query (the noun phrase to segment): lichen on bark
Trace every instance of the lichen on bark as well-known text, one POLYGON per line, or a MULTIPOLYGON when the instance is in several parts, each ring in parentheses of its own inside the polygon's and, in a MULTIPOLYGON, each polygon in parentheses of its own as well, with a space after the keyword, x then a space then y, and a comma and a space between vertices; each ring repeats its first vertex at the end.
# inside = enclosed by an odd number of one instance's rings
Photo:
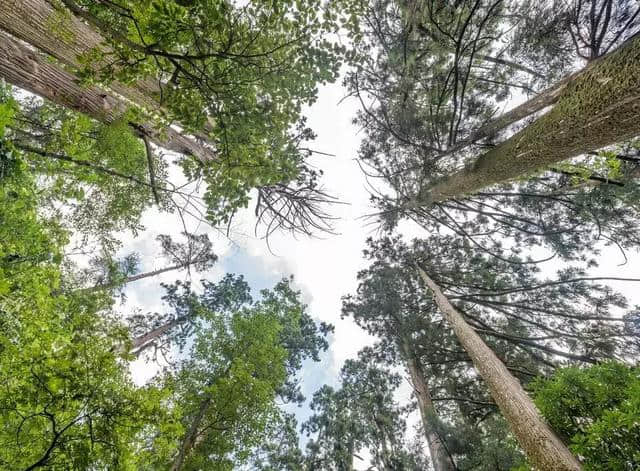
POLYGON ((430 187, 422 190, 417 200, 420 205, 473 193, 485 187, 507 181, 528 173, 532 173, 566 159, 635 137, 640 133, 640 35, 636 35, 617 50, 604 57, 568 84, 553 108, 530 125, 478 158, 473 164, 458 172, 443 178, 430 187))

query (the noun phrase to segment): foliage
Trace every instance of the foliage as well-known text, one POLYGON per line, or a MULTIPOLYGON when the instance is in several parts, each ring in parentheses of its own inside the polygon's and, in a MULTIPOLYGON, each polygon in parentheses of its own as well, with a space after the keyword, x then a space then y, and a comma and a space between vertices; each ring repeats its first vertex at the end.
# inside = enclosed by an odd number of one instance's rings
POLYGON ((400 376, 374 363, 371 351, 362 350, 356 360, 347 360, 340 373, 341 385, 338 390, 325 385, 315 393, 310 406, 314 414, 302 426, 303 431, 315 438, 307 444, 307 458, 310 469, 326 470, 335 469, 353 469, 353 462, 365 460, 362 455, 368 451, 372 456, 372 463, 378 469, 413 470, 421 469, 403 439, 406 431, 405 417, 408 410, 398 405, 394 398, 394 394, 400 383, 400 376))
MULTIPOLYGON (((81 247, 93 242, 108 252, 114 252, 119 243, 114 233, 130 229, 134 235, 144 228, 140 222, 142 212, 150 206, 153 200, 151 190, 146 183, 148 179, 147 157, 143 143, 132 132, 126 121, 126 117, 111 124, 105 125, 92 120, 83 115, 31 99, 19 101, 16 117, 9 130, 8 137, 16 148, 22 151, 33 172, 39 176, 39 210, 57 215, 69 231, 73 231, 81 247)), ((165 173, 165 164, 157 158, 154 167, 159 178, 165 173)), ((162 205, 167 209, 167 197, 165 192, 162 205)))
POLYGON ((640 427, 638 423, 640 412, 640 369, 616 362, 606 362, 601 364, 582 369, 577 367, 566 368, 559 370, 550 378, 537 380, 534 384, 534 393, 536 404, 550 424, 570 445, 571 450, 577 455, 583 457, 585 470, 609 469, 613 471, 633 470, 640 466, 640 427))
POLYGON ((247 462, 257 448, 264 443, 283 418, 275 402, 277 396, 285 400, 303 400, 295 377, 305 358, 318 359, 318 354, 328 346, 324 337, 329 327, 321 325, 319 329, 306 312, 299 299, 299 294, 291 289, 288 280, 283 280, 272 289, 262 291, 260 301, 252 302, 246 283, 240 278, 228 275, 218 284, 205 282, 203 295, 195 295, 188 284, 178 284, 167 287, 167 300, 176 311, 173 318, 188 326, 186 330, 173 329, 168 335, 168 341, 184 347, 189 338, 188 355, 165 380, 176 391, 172 401, 181 412, 182 422, 178 448, 164 456, 157 455, 153 446, 148 459, 168 461, 170 456, 185 450, 184 469, 233 469, 247 462))
MULTIPOLYGON (((208 184, 206 195, 207 217, 214 224, 227 224, 237 209, 249 205, 249 189, 290 183, 305 175, 303 143, 314 138, 302 115, 303 107, 315 102, 318 84, 335 81, 341 64, 342 47, 328 39, 338 28, 334 15, 321 0, 305 1, 253 2, 243 5, 224 0, 212 2, 137 1, 121 0, 110 2, 84 0, 75 5, 99 28, 111 47, 94 50, 83 59, 87 65, 84 77, 102 82, 117 80, 127 83, 145 79, 159 85, 149 92, 159 105, 154 113, 204 138, 213 147, 215 158, 199 165, 190 159, 183 161, 185 171, 192 178, 203 178, 208 184)), ((315 188, 313 177, 304 180, 315 188)))
POLYGON ((141 424, 150 421, 162 422, 163 412, 157 406, 162 393, 153 387, 135 388, 122 358, 113 350, 114 342, 123 342, 127 332, 104 310, 109 307, 99 298, 54 296, 60 280, 61 249, 68 237, 55 220, 47 220, 37 215, 37 190, 23 158, 4 142, 9 151, 3 157, 12 159, 11 166, 5 165, 0 188, 0 376, 2 383, 0 394, 0 462, 6 470, 65 467, 84 469, 92 467, 116 467, 120 469, 132 469, 133 451, 130 444, 141 430, 141 424))

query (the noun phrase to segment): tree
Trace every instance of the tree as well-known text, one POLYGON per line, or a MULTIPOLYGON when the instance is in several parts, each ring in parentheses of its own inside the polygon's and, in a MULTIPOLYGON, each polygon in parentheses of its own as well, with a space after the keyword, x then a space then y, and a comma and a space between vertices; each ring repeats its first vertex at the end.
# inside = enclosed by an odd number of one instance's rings
POLYGON ((426 328, 431 319, 425 321, 422 317, 428 309, 422 309, 422 300, 415 294, 420 292, 414 280, 405 277, 403 272, 380 259, 370 269, 359 274, 360 284, 357 295, 346 297, 343 306, 343 315, 353 317, 356 322, 370 333, 381 338, 382 348, 388 361, 392 364, 400 363, 407 369, 420 410, 424 434, 428 444, 432 462, 435 469, 455 469, 455 465, 444 438, 442 421, 432 399, 432 378, 426 376, 416 346, 416 334, 426 328))
POLYGON ((430 201, 439 201, 455 195, 462 195, 475 192, 482 188, 526 174, 560 161, 635 137, 640 131, 629 123, 637 105, 629 94, 638 88, 638 84, 628 80, 629 65, 637 62, 638 38, 628 40, 628 42, 577 77, 550 112, 544 115, 532 124, 477 159, 471 167, 439 181, 428 190, 430 201), (599 132, 594 134, 593 129, 597 122, 599 132), (561 135, 557 130, 561 125, 564 131, 561 135))
POLYGON ((156 238, 160 243, 164 257, 170 261, 169 265, 152 271, 136 274, 138 262, 136 255, 127 256, 121 261, 114 261, 108 256, 93 260, 93 264, 100 272, 94 286, 82 289, 83 292, 93 292, 103 290, 121 289, 129 283, 149 277, 154 277, 167 272, 184 269, 189 270, 193 269, 199 272, 203 272, 211 268, 217 260, 217 256, 212 251, 212 245, 206 233, 198 235, 183 232, 186 243, 174 242, 169 235, 160 235, 156 238))
POLYGON ((187 178, 207 181, 208 188, 204 197, 207 206, 206 217, 213 224, 227 224, 237 209, 248 205, 250 189, 259 187, 262 193, 256 212, 271 230, 272 226, 308 232, 310 228, 321 228, 326 215, 318 205, 332 201, 319 188, 314 172, 307 172, 303 159, 310 153, 304 143, 313 137, 301 114, 302 107, 315 99, 316 85, 336 78, 342 48, 327 41, 326 35, 335 29, 331 14, 316 14, 323 9, 320 1, 302 4, 290 1, 275 8, 261 4, 241 9, 226 2, 214 5, 197 2, 183 5, 168 1, 144 6, 136 2, 65 1, 63 7, 29 0, 21 8, 38 11, 32 21, 11 21, 11 14, 3 15, 4 28, 69 66, 68 71, 47 62, 10 38, 5 41, 2 75, 12 83, 99 120, 113 121, 132 109, 127 121, 142 139, 196 158, 181 159, 187 178), (78 78, 107 85, 111 84, 131 101, 127 102, 95 86, 79 87, 78 78), (63 45, 57 49, 46 43, 47 29, 52 29, 63 45), (174 130, 172 122, 199 139, 193 139, 174 130), (131 93, 134 80, 143 85, 131 93), (26 64, 39 69, 35 76, 26 64), (87 37, 87 44, 78 43, 87 37), (281 208, 282 201, 290 201, 281 208))
MULTIPOLYGON (((627 88, 625 67, 634 48, 637 11, 630 5, 619 6, 619 12, 609 17, 611 2, 590 2, 598 17, 577 22, 593 37, 607 36, 607 50, 619 49, 593 61, 581 71, 572 74, 568 66, 550 67, 556 83, 542 80, 547 89, 501 116, 496 106, 517 89, 534 95, 532 76, 523 70, 533 63, 536 69, 550 57, 544 50, 549 44, 513 40, 524 35, 541 35, 554 47, 566 47, 571 40, 544 33, 545 21, 566 25, 566 8, 562 6, 546 15, 537 14, 546 7, 523 3, 464 1, 446 5, 436 1, 402 2, 368 2, 360 11, 363 28, 353 31, 354 47, 368 51, 358 56, 347 83, 352 93, 361 100, 362 110, 356 120, 368 133, 359 154, 371 173, 384 179, 397 195, 383 206, 384 211, 432 207, 436 202, 467 197, 485 187, 539 171, 556 162, 634 137, 638 130, 623 128, 612 122, 612 129, 620 129, 622 133, 605 137, 604 127, 599 134, 581 131, 599 111, 616 104, 615 79, 610 71, 622 71, 620 91, 635 89, 631 82, 627 88), (541 142, 536 138, 522 163, 518 157, 524 143, 521 139, 528 130, 535 136, 556 135, 556 141, 541 142), (575 90, 614 93, 598 102, 597 94, 582 97, 575 90), (533 118, 549 105, 554 108, 532 124, 520 120, 533 118), (603 74, 610 78, 610 88, 597 88, 598 77, 603 74), (507 57, 503 64, 488 63, 485 51, 492 51, 491 57, 507 57), (488 164, 499 155, 505 156, 504 165, 488 164), (575 121, 561 134, 553 132, 569 123, 569 115, 575 121), (581 112, 570 104, 578 102, 590 106, 581 112), (507 156, 510 143, 516 142, 519 150, 507 156), (501 175, 511 163, 513 173, 501 175), (585 144, 584 148, 569 148, 575 143, 585 144), (530 75, 524 85, 518 81, 525 75, 530 75), (531 61, 536 53, 545 60, 531 61), (515 46, 503 48, 499 40, 515 46)), ((572 45, 561 56, 567 59, 581 52, 572 45)))
POLYGON ((96 297, 55 295, 61 276, 62 249, 68 237, 55 218, 47 219, 37 214, 37 188, 23 156, 3 137, 4 126, 12 113, 11 103, 0 103, 0 221, 0 314, 0 375, 3 385, 0 395, 0 463, 6 470, 45 469, 60 467, 130 469, 133 465, 135 452, 132 446, 144 433, 144 424, 155 423, 161 430, 169 417, 159 404, 166 398, 165 392, 151 385, 140 388, 133 386, 126 364, 127 358, 113 351, 113 342, 126 339, 126 329, 108 310, 109 304, 96 297))
POLYGON ((371 241, 365 254, 371 261, 370 266, 359 274, 358 294, 346 298, 343 312, 383 342, 379 361, 409 368, 411 358, 421 376, 408 370, 418 399, 423 397, 438 414, 429 421, 460 469, 472 468, 480 463, 502 463, 504 468, 515 466, 522 460, 512 436, 504 435, 506 426, 496 414, 498 409, 486 386, 472 369, 472 361, 426 291, 422 290, 414 262, 418 261, 438 283, 475 331, 526 389, 530 391, 532 378, 552 374, 555 368, 568 364, 583 365, 613 358, 632 358, 636 356, 638 345, 633 336, 634 310, 621 317, 617 309, 627 307, 623 298, 601 283, 606 281, 570 267, 560 268, 555 277, 542 278, 537 264, 527 263, 527 253, 512 252, 508 245, 490 254, 452 233, 435 233, 408 246, 396 238, 371 241), (500 448, 504 455, 495 454, 495 440, 513 444, 509 448, 500 448), (400 334, 406 339, 404 352, 397 347, 400 334))
POLYGON ((301 397, 294 378, 305 358, 317 358, 319 351, 328 347, 324 335, 328 326, 317 327, 305 311, 299 300, 299 294, 293 291, 285 279, 272 290, 262 291, 262 300, 254 303, 246 299, 245 283, 227 276, 219 286, 208 285, 202 296, 195 296, 187 286, 179 290, 170 290, 170 297, 177 307, 194 313, 189 318, 192 328, 190 353, 176 372, 165 380, 175 391, 174 400, 182 412, 182 431, 172 452, 162 456, 153 456, 153 447, 149 459, 156 460, 159 466, 169 458, 171 469, 178 470, 187 467, 208 467, 214 469, 229 469, 246 461, 254 448, 258 447, 267 437, 274 422, 279 420, 280 413, 275 404, 276 397, 298 401, 301 397))
POLYGON ((325 385, 314 394, 311 405, 314 415, 302 425, 302 430, 316 438, 307 444, 309 469, 330 469, 353 470, 356 459, 363 460, 360 455, 367 450, 372 456, 371 465, 378 470, 413 470, 422 469, 406 445, 404 438, 406 431, 406 425, 404 421, 406 410, 398 405, 394 399, 394 393, 400 383, 400 377, 375 363, 373 351, 364 350, 359 353, 357 360, 347 360, 340 373, 341 385, 337 390, 325 385))
POLYGON ((518 382, 499 359, 466 322, 462 316, 450 303, 440 289, 422 269, 418 267, 419 272, 425 283, 434 294, 436 303, 452 327, 458 339, 473 361, 491 391, 493 397, 528 457, 534 464, 542 469, 549 470, 557 469, 578 470, 582 468, 577 460, 543 420, 532 401, 518 382))
MULTIPOLYGON (((13 100, 17 107, 16 114, 7 131, 7 137, 18 151, 22 153, 29 163, 33 172, 39 175, 40 199, 39 204, 43 211, 59 214, 66 227, 77 234, 80 247, 96 243, 103 250, 114 251, 118 244, 113 235, 117 231, 130 230, 135 234, 143 228, 140 223, 141 213, 155 201, 162 209, 169 210, 172 193, 160 190, 164 185, 154 183, 165 180, 165 165, 158 160, 148 162, 144 146, 123 120, 106 125, 99 124, 83 116, 31 99, 13 100), (162 195, 154 195, 153 189, 157 186, 162 195), (150 181, 150 172, 153 176, 154 185, 150 181)), ((8 99, 15 93, 8 86, 2 93, 8 99)))

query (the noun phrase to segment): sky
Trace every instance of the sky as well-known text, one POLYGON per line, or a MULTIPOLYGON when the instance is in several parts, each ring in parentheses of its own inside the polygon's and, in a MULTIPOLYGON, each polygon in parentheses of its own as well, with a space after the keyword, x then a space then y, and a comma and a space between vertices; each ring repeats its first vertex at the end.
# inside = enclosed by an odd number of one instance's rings
MULTIPOLYGON (((288 233, 277 233, 272 236, 269 244, 253 235, 253 214, 251 206, 236 217, 229 239, 204 225, 188 227, 195 232, 206 231, 213 240, 218 262, 208 273, 194 273, 190 280, 196 284, 200 278, 215 282, 226 273, 242 274, 250 285, 255 298, 261 289, 271 287, 282 278, 293 275, 295 287, 300 291, 311 315, 317 320, 331 323, 336 327, 328 349, 320 363, 306 362, 301 373, 301 389, 308 399, 324 384, 337 386, 339 370, 346 359, 353 358, 361 348, 375 341, 349 319, 340 319, 342 296, 355 292, 357 285, 357 272, 367 265, 361 254, 367 237, 376 235, 376 226, 366 216, 376 211, 369 203, 368 184, 355 159, 362 135, 352 122, 359 105, 355 100, 344 100, 344 89, 338 84, 320 86, 318 100, 306 113, 317 137, 310 147, 333 156, 313 155, 310 163, 324 170, 323 182, 326 190, 343 202, 330 208, 331 214, 337 218, 334 225, 336 235, 320 234, 316 237, 293 236, 288 233)), ((150 211, 144 215, 143 222, 147 229, 136 238, 125 236, 122 254, 135 251, 142 255, 143 271, 161 268, 167 261, 156 257, 159 250, 155 237, 159 234, 169 234, 178 238, 182 227, 175 216, 150 211)), ((119 308, 125 315, 135 309, 162 312, 160 282, 172 282, 178 279, 188 279, 186 272, 170 272, 157 277, 129 284, 126 289, 127 303, 119 308)), ((594 276, 638 277, 639 270, 633 257, 622 267, 623 257, 614 249, 605 249, 601 257, 601 266, 594 272, 594 276)), ((142 383, 154 374, 155 368, 139 360, 132 367, 134 379, 142 383)), ((635 283, 611 282, 612 286, 628 296, 632 304, 640 302, 640 297, 635 283)), ((400 225, 399 232, 408 239, 419 234, 417 228, 405 223, 400 225)), ((398 399, 404 402, 410 400, 411 390, 406 380, 398 393, 398 399)), ((311 414, 307 406, 294 410, 300 422, 311 414)), ((558 268, 550 261, 543 271, 550 276, 558 268)), ((415 413, 408 422, 411 429, 419 422, 415 413)), ((517 104, 513 99, 508 106, 517 104)))
MULTIPOLYGON (((190 279, 195 285, 200 278, 216 282, 226 273, 242 274, 250 285, 255 297, 261 289, 271 287, 281 279, 293 275, 294 285, 300 292, 309 312, 315 319, 333 324, 336 332, 331 335, 329 348, 319 364, 310 361, 305 363, 301 376, 303 393, 308 398, 324 384, 337 385, 338 372, 345 360, 356 356, 358 350, 374 341, 349 319, 341 320, 341 296, 355 292, 357 285, 357 272, 366 266, 362 254, 366 238, 375 234, 376 226, 367 224, 366 216, 375 210, 369 206, 369 195, 364 177, 355 159, 361 136, 352 121, 359 105, 353 100, 344 100, 344 91, 339 84, 320 86, 318 101, 307 110, 308 123, 317 136, 310 148, 333 156, 314 154, 309 162, 324 171, 323 184, 328 193, 338 198, 340 204, 331 205, 330 212, 336 219, 333 225, 335 234, 319 234, 315 237, 297 236, 287 233, 277 233, 271 236, 268 247, 266 241, 253 236, 254 220, 251 206, 235 218, 229 238, 215 232, 204 225, 197 227, 193 225, 188 229, 207 232, 214 243, 214 250, 219 259, 213 269, 206 273, 193 273, 190 279)), ((176 216, 150 211, 143 216, 143 223, 148 230, 135 237, 125 234, 121 255, 134 251, 141 254, 142 271, 154 270, 165 265, 167 261, 157 257, 159 248, 155 238, 158 234, 170 234, 178 239, 182 226, 176 222, 176 216)), ((146 312, 160 312, 164 309, 160 298, 163 293, 159 283, 188 279, 186 272, 169 272, 154 278, 145 279, 129 284, 126 290, 127 302, 118 309, 125 315, 137 308, 146 312)), ((139 360, 132 368, 135 381, 143 382, 154 374, 155 368, 139 360)), ((295 412, 301 421, 308 416, 309 410, 305 407, 295 412)))

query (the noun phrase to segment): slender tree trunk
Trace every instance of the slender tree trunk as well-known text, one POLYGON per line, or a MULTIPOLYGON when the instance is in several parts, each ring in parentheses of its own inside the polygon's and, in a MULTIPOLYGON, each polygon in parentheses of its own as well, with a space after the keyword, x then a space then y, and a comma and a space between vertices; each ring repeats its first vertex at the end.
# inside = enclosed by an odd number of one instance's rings
POLYGON ((100 284, 87 288, 80 289, 79 292, 88 293, 114 288, 118 286, 123 286, 129 283, 145 278, 154 277, 163 273, 183 268, 190 264, 187 263, 183 263, 179 264, 173 265, 159 269, 130 276, 120 283, 108 283, 100 284))
POLYGON ((199 429, 206 414, 212 402, 211 396, 207 395, 202 401, 186 435, 182 440, 178 454, 174 462, 171 467, 171 471, 180 471, 184 465, 185 461, 192 450, 198 443, 199 429))
MULTIPOLYGON (((55 65, 43 60, 36 51, 31 50, 6 33, 0 32, 0 76, 13 85, 40 96, 56 104, 85 114, 101 122, 109 123, 120 117, 129 107, 127 103, 95 87, 82 87, 78 82, 77 77, 55 65)), ((213 151, 182 135, 170 127, 158 130, 148 125, 137 125, 136 130, 145 134, 155 143, 163 148, 195 157, 202 161, 215 159, 213 151)))
POLYGON ((428 386, 422 367, 417 360, 407 340, 403 338, 401 347, 406 359, 407 367, 409 371, 414 392, 417 400, 432 463, 435 471, 455 471, 457 468, 446 448, 437 430, 439 419, 431 398, 428 386))
POLYGON ((132 345, 132 349, 137 354, 141 352, 152 344, 162 335, 174 327, 184 322, 190 318, 190 315, 188 315, 179 317, 157 327, 144 334, 133 339, 132 345))
MULTIPOLYGON (((378 443, 380 448, 377 452, 376 457, 377 465, 381 471, 393 471, 392 453, 389 449, 389 445, 387 441, 387 434, 383 422, 374 413, 374 421, 378 434, 378 443)), ((393 436, 389 438, 393 440, 393 436)))
POLYGON ((507 181, 545 168, 557 162, 635 137, 640 134, 640 34, 636 35, 609 55, 601 57, 567 83, 562 90, 554 107, 532 124, 478 158, 474 164, 437 182, 429 188, 422 189, 415 200, 408 204, 407 208, 425 205, 476 192, 482 188, 507 181))
POLYGON ((542 471, 577 471, 582 469, 580 464, 567 448, 543 420, 533 402, 516 379, 494 353, 464 319, 462 315, 454 308, 435 282, 418 266, 419 273, 427 287, 433 292, 436 304, 453 329, 460 343, 471 358, 475 367, 487 384, 494 400, 507 421, 518 442, 533 465, 542 471))
POLYGON ((544 75, 530 68, 518 63, 505 59, 482 54, 478 54, 477 57, 482 60, 493 63, 506 66, 514 69, 519 70, 540 79, 545 79, 544 75))

